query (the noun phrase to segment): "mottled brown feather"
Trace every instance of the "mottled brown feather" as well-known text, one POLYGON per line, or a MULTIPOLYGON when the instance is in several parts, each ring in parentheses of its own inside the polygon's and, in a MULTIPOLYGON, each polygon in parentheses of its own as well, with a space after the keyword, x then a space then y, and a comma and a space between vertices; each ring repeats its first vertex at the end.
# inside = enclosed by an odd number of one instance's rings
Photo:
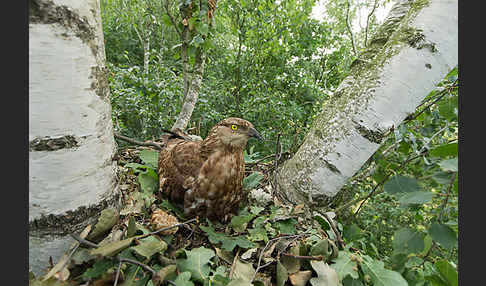
POLYGON ((178 133, 177 136, 170 134, 164 137, 165 148, 159 153, 158 166, 161 193, 175 203, 183 204, 185 214, 190 217, 195 216, 207 217, 212 220, 226 220, 238 210, 239 204, 243 197, 242 181, 244 177, 244 165, 243 152, 249 137, 260 137, 251 123, 243 119, 231 117, 224 120, 212 127, 207 137, 201 141, 191 141, 184 139, 184 133, 178 133), (231 125, 237 125, 237 130, 232 129, 231 125))

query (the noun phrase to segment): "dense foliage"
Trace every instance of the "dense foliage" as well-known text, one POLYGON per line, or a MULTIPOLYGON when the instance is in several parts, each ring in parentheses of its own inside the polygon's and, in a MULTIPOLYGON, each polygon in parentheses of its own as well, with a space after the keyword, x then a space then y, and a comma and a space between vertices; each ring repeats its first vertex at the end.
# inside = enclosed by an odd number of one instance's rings
MULTIPOLYGON (((408 118, 390 134, 380 148, 345 187, 349 196, 329 214, 336 215, 337 229, 320 214, 313 213, 314 225, 307 230, 310 235, 292 250, 294 254, 309 255, 325 254, 332 271, 321 261, 307 261, 298 266, 278 257, 273 257, 272 282, 282 285, 289 279, 290 269, 315 275, 308 282, 313 285, 337 285, 330 274, 337 273, 340 283, 346 285, 457 285, 458 181, 457 153, 458 143, 458 78, 456 67, 408 118), (329 241, 336 240, 336 230, 343 233, 344 245, 336 258, 327 248, 329 241), (317 250, 324 243, 324 250, 317 250)), ((347 74, 350 64, 366 46, 366 40, 378 24, 372 12, 389 1, 327 1, 326 17, 321 21, 311 18, 314 0, 269 1, 245 0, 219 1, 211 26, 197 18, 193 23, 195 31, 189 47, 189 61, 194 63, 194 49, 202 47, 207 56, 203 82, 189 130, 204 137, 213 124, 228 116, 239 116, 251 121, 266 139, 245 155, 248 163, 273 154, 278 133, 284 150, 291 154, 296 150, 317 112, 347 74), (351 35, 348 26, 359 13, 369 13, 369 27, 351 35)), ((160 137, 162 128, 169 129, 175 121, 182 105, 184 85, 180 51, 181 43, 174 25, 184 25, 177 13, 182 1, 104 0, 102 4, 102 16, 106 47, 114 124, 116 131, 133 138, 144 140, 160 137)), ((132 231, 126 238, 129 244, 117 245, 124 258, 137 259, 151 265, 159 273, 164 269, 176 285, 188 285, 213 283, 220 285, 248 285, 256 264, 232 262, 245 281, 231 282, 228 273, 233 273, 219 262, 222 256, 206 245, 198 248, 181 249, 176 252, 178 277, 173 276, 177 268, 163 268, 153 255, 168 248, 162 242, 144 238, 138 246, 127 248, 137 234, 150 232, 131 218, 132 231)), ((281 235, 294 235, 302 231, 295 208, 286 213, 283 207, 245 207, 225 230, 203 221, 199 227, 217 251, 225 251, 233 258, 239 255, 252 258, 258 249, 264 252, 269 241, 281 235)), ((141 191, 137 199, 148 206, 157 199, 153 194, 157 187, 156 156, 146 151, 140 153, 141 161, 128 163, 124 166, 137 176, 141 191)), ((105 257, 95 263, 82 275, 86 279, 101 277, 108 269, 116 269, 117 263, 105 257)), ((126 269, 127 285, 155 285, 150 276, 140 273, 134 264, 126 269)), ((254 173, 245 179, 246 188, 265 187, 262 173, 254 173)), ((180 214, 178 210, 165 201, 161 204, 165 209, 180 214)))

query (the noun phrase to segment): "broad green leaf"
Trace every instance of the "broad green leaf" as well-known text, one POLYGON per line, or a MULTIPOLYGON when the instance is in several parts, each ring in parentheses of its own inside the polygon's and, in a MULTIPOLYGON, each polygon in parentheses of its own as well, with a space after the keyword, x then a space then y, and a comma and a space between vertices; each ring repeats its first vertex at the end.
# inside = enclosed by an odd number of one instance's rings
POLYGON ((140 159, 147 165, 150 167, 154 168, 152 169, 157 169, 158 163, 158 156, 159 152, 158 151, 146 150, 141 150, 139 154, 140 159))
POLYGON ((157 189, 158 179, 149 174, 139 174, 138 179, 141 189, 145 192, 149 193, 153 193, 158 190, 157 189))
POLYGON ((116 266, 117 264, 114 260, 110 259, 103 259, 95 262, 92 267, 88 268, 82 275, 82 277, 87 278, 95 278, 100 276, 105 273, 109 269, 116 266))
POLYGON ((247 190, 250 190, 256 187, 263 177, 264 177, 262 173, 258 172, 253 172, 253 173, 243 179, 243 188, 247 190))
POLYGON ((295 234, 296 232, 295 226, 297 223, 297 221, 293 218, 289 218, 291 219, 281 220, 280 220, 276 222, 275 223, 276 228, 278 229, 280 233, 285 234, 295 234))
POLYGON ((415 192, 420 190, 420 187, 417 180, 413 178, 403 176, 399 175, 395 175, 387 181, 384 185, 384 189, 387 193, 392 194, 398 194, 415 192))
POLYGON ((312 267, 318 276, 317 278, 312 278, 311 277, 310 282, 312 286, 339 286, 342 284, 340 284, 337 272, 333 269, 326 263, 322 261, 318 261, 312 260, 310 263, 312 267))
POLYGON ((358 269, 357 262, 355 258, 352 257, 355 255, 347 251, 341 251, 338 256, 330 266, 332 268, 337 272, 340 281, 342 281, 348 275, 352 277, 357 279, 359 277, 358 273, 358 269))
POLYGON ((448 282, 450 286, 457 286, 458 284, 458 274, 457 269, 453 266, 452 266, 450 262, 444 259, 443 259, 436 261, 434 265, 436 269, 440 274, 444 280, 448 282))
POLYGON ((201 229, 206 232, 211 243, 217 243, 222 242, 222 248, 231 252, 237 245, 243 248, 252 248, 257 246, 250 241, 249 241, 243 236, 234 237, 230 237, 222 233, 217 233, 212 226, 211 222, 208 220, 208 226, 200 226, 201 229))
POLYGON ((452 172, 457 172, 458 170, 458 158, 457 157, 450 159, 441 161, 439 164, 442 170, 452 172))
POLYGON ((232 280, 225 286, 251 286, 254 285, 247 280, 240 278, 232 280))
POLYGON ((456 234, 452 228, 447 225, 441 223, 435 222, 433 222, 429 228, 428 231, 429 235, 442 246, 447 249, 449 250, 453 248, 453 247, 457 247, 457 238, 456 234))
POLYGON ((445 118, 450 121, 457 119, 458 105, 458 97, 456 96, 452 96, 454 97, 450 97, 438 104, 439 114, 445 118))
POLYGON ((279 261, 277 261, 276 272, 276 285, 279 286, 283 286, 288 279, 288 272, 284 265, 279 261))
POLYGON ((252 265, 251 263, 247 263, 243 262, 238 259, 235 263, 234 268, 233 279, 242 279, 249 282, 252 278, 255 272, 255 270, 252 265))
POLYGON ((103 257, 109 256, 110 257, 115 255, 126 248, 129 247, 133 240, 138 237, 135 236, 130 238, 105 244, 97 248, 91 250, 90 254, 93 255, 99 255, 103 257))
POLYGON ((313 218, 321 225, 322 229, 326 230, 330 230, 330 226, 326 219, 323 218, 323 217, 319 215, 315 215, 313 218))
POLYGON ((427 203, 431 201, 435 194, 431 192, 423 191, 418 191, 414 192, 408 193, 399 198, 399 202, 406 205, 411 204, 423 204, 427 203))
POLYGON ((408 258, 407 254, 403 253, 396 253, 390 257, 390 263, 392 270, 396 271, 401 273, 404 268, 408 258))
POLYGON ((442 145, 432 149, 428 152, 431 157, 440 157, 444 158, 450 156, 457 156, 458 152, 458 142, 442 145))
POLYGON ((351 224, 353 225, 348 225, 344 226, 343 233, 344 238, 348 241, 353 241, 358 239, 362 236, 361 229, 355 224, 351 224))
POLYGON ((177 262, 178 269, 182 272, 189 271, 192 275, 193 279, 196 281, 202 282, 208 278, 210 273, 210 259, 216 255, 213 250, 202 247, 200 247, 190 250, 192 251, 185 251, 188 259, 179 259, 177 262))
MULTIPOLYGON (((287 270, 289 274, 292 274, 300 270, 301 264, 299 259, 290 256, 286 256, 282 255, 280 258, 280 261, 282 264, 287 270)), ((299 245, 293 245, 287 252, 294 255, 299 255, 300 253, 299 249, 299 245)))
POLYGON ((362 269, 364 274, 370 276, 374 286, 391 286, 389 285, 398 286, 408 286, 407 282, 398 272, 390 270, 384 268, 384 263, 381 261, 374 260, 367 256, 363 256, 363 261, 361 264, 362 269))
POLYGON ((137 253, 147 258, 149 258, 153 255, 157 253, 162 252, 167 249, 167 244, 163 241, 142 241, 140 244, 132 248, 137 252, 137 253))
POLYGON ((194 282, 190 281, 191 276, 191 272, 187 271, 179 274, 175 280, 173 281, 176 286, 194 286, 194 282))
POLYGON ((396 253, 403 253, 407 254, 414 253, 420 253, 424 248, 424 235, 416 231, 409 228, 401 228, 394 233, 393 244, 395 254, 396 253))
POLYGON ((250 241, 263 241, 267 242, 268 240, 267 232, 264 228, 260 227, 251 229, 248 230, 249 234, 248 236, 247 236, 250 241))
POLYGON ((363 282, 362 284, 361 280, 352 278, 351 276, 347 276, 346 278, 342 280, 342 282, 343 286, 363 286, 363 282))

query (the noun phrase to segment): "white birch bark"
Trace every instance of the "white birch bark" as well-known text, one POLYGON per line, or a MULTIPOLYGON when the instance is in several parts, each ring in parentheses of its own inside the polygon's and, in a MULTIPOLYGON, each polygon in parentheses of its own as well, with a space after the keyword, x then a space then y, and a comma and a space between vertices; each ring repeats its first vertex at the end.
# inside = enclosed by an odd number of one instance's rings
POLYGON ((66 233, 78 231, 87 224, 88 219, 107 206, 116 206, 116 163, 111 159, 116 150, 113 135, 108 83, 106 77, 104 41, 101 25, 99 0, 78 1, 74 0, 38 0, 29 2, 29 142, 29 268, 37 274, 46 267, 50 256, 56 261, 73 241, 66 233))
POLYGON ((435 86, 458 62, 458 35, 457 0, 419 0, 415 1, 401 0, 396 3, 375 37, 371 39, 368 50, 359 57, 365 60, 353 66, 350 75, 342 81, 338 89, 315 120, 298 152, 281 167, 277 176, 277 182, 281 195, 295 203, 305 202, 309 204, 324 207, 328 206, 341 188, 360 168, 378 148, 384 135, 392 128, 397 126, 412 112, 435 86))

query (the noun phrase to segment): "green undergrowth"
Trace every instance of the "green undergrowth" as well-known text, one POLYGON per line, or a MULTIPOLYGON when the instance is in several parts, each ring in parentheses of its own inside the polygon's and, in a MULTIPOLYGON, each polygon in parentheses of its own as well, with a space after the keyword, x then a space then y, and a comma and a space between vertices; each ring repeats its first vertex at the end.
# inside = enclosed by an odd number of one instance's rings
MULTIPOLYGON (((74 242, 73 246, 44 276, 34 277, 31 272, 30 285, 114 285, 115 281, 119 285, 176 285, 180 286, 203 285, 313 285, 426 285, 412 282, 420 276, 434 282, 430 285, 457 285, 457 271, 454 265, 446 260, 439 260, 434 263, 421 261, 431 247, 432 240, 425 240, 413 229, 400 229, 394 236, 395 251, 401 255, 394 256, 391 266, 376 258, 372 253, 360 248, 363 235, 357 225, 345 226, 335 219, 335 214, 314 212, 302 205, 292 206, 282 204, 278 199, 268 202, 248 201, 228 223, 212 222, 203 218, 179 227, 176 233, 168 235, 151 234, 150 215, 154 209, 160 209, 178 218, 179 222, 188 221, 178 207, 157 195, 156 151, 131 149, 119 152, 118 159, 124 204, 120 212, 110 209, 104 211, 89 233, 79 234, 98 246, 92 247, 74 242), (412 277, 403 276, 404 271, 393 266, 397 263, 408 269, 420 269, 412 277)), ((431 226, 430 235, 433 240, 445 245, 453 245, 455 237, 445 225, 437 223, 431 226), (449 241, 443 233, 449 233, 449 241)), ((248 170, 244 188, 246 193, 255 188, 267 189, 264 171, 248 170)), ((398 176, 384 187, 399 192, 404 189, 415 187, 415 182, 398 176)), ((244 154, 247 162, 256 161, 255 154, 244 154)), ((407 200, 421 197, 418 193, 407 200)))

